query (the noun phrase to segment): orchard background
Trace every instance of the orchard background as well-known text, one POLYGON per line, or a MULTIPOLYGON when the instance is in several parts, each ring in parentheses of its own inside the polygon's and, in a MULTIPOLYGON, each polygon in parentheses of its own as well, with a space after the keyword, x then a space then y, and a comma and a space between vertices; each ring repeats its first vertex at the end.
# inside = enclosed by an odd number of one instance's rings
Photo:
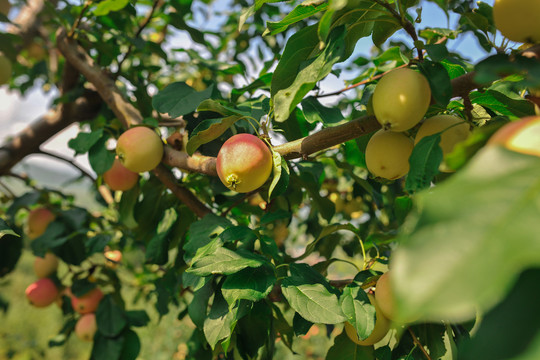
MULTIPOLYGON (((3 137, 0 149, 0 309, 0 359, 306 359, 540 359, 540 237, 537 224, 540 213, 540 173, 538 117, 523 123, 520 119, 534 115, 540 81, 540 47, 539 23, 540 5, 534 0, 498 0, 505 12, 495 24, 491 3, 462 0, 364 0, 223 2, 176 0, 134 1, 123 0, 81 1, 0 0, 0 78, 4 90, 25 96, 38 89, 52 99, 48 110, 17 134, 3 137), (443 130, 419 140, 408 158, 408 175, 392 180, 376 177, 366 166, 366 146, 382 123, 372 96, 380 80, 395 68, 409 68, 426 78, 431 95, 423 118, 450 113, 469 126, 470 135, 443 155, 443 130), (228 189, 217 176, 216 157, 223 143, 237 133, 257 134, 272 147, 272 174, 262 187, 245 194, 228 189), (113 192, 103 179, 115 160, 116 141, 130 126, 150 128, 164 143, 158 166, 141 173, 132 189, 113 192), (75 178, 49 172, 49 180, 19 162, 34 154, 57 159, 78 170, 75 178), (390 302, 392 326, 375 345, 361 346, 350 339, 368 339, 390 302), (45 149, 45 142, 75 123, 79 130, 67 143, 70 150, 60 154, 45 149), (84 311, 97 319, 87 342, 74 335, 84 311), (436 26, 424 25, 422 8, 435 5, 449 20, 436 26), (474 60, 454 44, 473 37, 484 54, 474 60), (81 311, 80 298, 99 292, 94 309, 81 311), (392 275, 385 302, 378 281, 390 268, 392 275), (176 46, 178 34, 190 38, 190 48, 176 46), (498 130, 510 122, 518 127, 518 135, 498 130), (328 90, 335 78, 345 82, 344 88, 328 90), (370 46, 369 56, 359 54, 359 46, 370 46), (48 288, 37 296, 36 289, 36 281, 48 288), (80 166, 80 157, 86 157, 91 169, 80 166)), ((420 123, 401 133, 412 142, 421 127, 420 123)), ((390 145, 375 154, 383 158, 392 149, 390 145)), ((148 142, 139 141, 136 150, 148 149, 148 142)), ((397 107, 390 97, 385 103, 390 110, 397 107)))

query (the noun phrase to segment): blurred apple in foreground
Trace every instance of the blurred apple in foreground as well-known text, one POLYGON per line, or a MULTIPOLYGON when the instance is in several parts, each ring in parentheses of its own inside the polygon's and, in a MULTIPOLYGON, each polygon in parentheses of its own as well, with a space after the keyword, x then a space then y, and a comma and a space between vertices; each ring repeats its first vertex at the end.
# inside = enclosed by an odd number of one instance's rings
POLYGON ((75 326, 75 333, 81 340, 86 341, 93 341, 94 336, 97 330, 97 326, 96 317, 94 313, 90 313, 81 316, 77 322, 75 326))
POLYGON ((59 260, 53 253, 47 252, 44 257, 36 257, 34 263, 34 272, 38 278, 45 278, 55 273, 58 267, 59 260))
POLYGON ((540 156, 540 116, 530 116, 507 124, 497 131, 489 140, 489 144, 496 144, 501 145, 512 151, 536 156, 540 156))
POLYGON ((85 314, 95 312, 100 302, 104 295, 99 288, 95 288, 90 291, 82 296, 78 297, 73 296, 71 300, 73 309, 77 312, 81 314, 85 314))
POLYGON ((39 308, 48 306, 54 302, 57 298, 59 294, 58 289, 52 280, 48 278, 40 279, 28 286, 25 292, 27 298, 32 305, 39 308))
POLYGON ((30 239, 34 239, 42 235, 46 230, 49 224, 55 219, 55 215, 47 208, 38 208, 31 211, 30 212, 27 219, 27 234, 30 239))

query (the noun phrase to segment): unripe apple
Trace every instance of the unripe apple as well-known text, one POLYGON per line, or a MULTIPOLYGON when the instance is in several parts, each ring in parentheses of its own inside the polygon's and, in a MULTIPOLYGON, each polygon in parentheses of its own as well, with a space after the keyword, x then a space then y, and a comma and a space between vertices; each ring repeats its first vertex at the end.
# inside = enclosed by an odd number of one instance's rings
POLYGON ((12 73, 12 64, 10 60, 4 55, 0 52, 0 85, 6 84, 11 79, 12 73))
POLYGON ((112 167, 107 171, 103 174, 103 178, 104 182, 108 185, 111 190, 118 191, 125 191, 129 190, 134 187, 137 183, 139 178, 139 174, 128 169, 123 165, 117 157, 113 163, 112 167))
POLYGON ((58 289, 52 280, 48 278, 42 278, 33 283, 27 287, 25 293, 27 298, 32 305, 39 308, 48 306, 54 302, 57 298, 59 294, 58 289))
POLYGON ((373 110, 378 121, 383 127, 383 128, 398 132, 407 130, 418 124, 425 114, 429 106, 431 99, 431 90, 427 79, 420 73, 408 68, 400 68, 392 71, 382 77, 375 89, 373 96, 373 110))
POLYGON ((397 179, 407 174, 409 170, 409 158, 413 149, 413 141, 405 135, 401 133, 389 131, 381 129, 372 136, 367 145, 365 153, 366 163, 368 170, 375 176, 391 180, 397 179))
POLYGON ((216 164, 216 169, 219 177, 223 184, 230 189, 240 193, 246 193, 255 190, 264 184, 267 180, 272 172, 273 164, 272 155, 270 150, 266 144, 256 136, 249 134, 237 134, 228 139, 222 146, 218 154, 216 164))
POLYGON ((89 313, 81 316, 78 320, 75 326, 75 334, 82 340, 92 342, 95 334, 97 330, 97 326, 96 317, 94 313, 89 313))
POLYGON ((42 60, 46 57, 47 53, 47 49, 44 45, 34 41, 27 46, 28 57, 29 57, 37 61, 41 61, 42 60))
POLYGON ((44 257, 36 257, 34 261, 34 269, 35 273, 38 278, 44 278, 48 277, 56 272, 58 267, 59 261, 57 257, 52 252, 47 252, 44 257))
POLYGON ((73 296, 71 299, 72 306, 75 311, 81 314, 85 314, 95 312, 98 306, 104 295, 99 288, 95 288, 80 297, 73 296))
POLYGON ((540 116, 530 116, 507 124, 497 131, 489 140, 489 144, 496 144, 501 145, 510 150, 522 153, 536 156, 540 156, 540 116))
POLYGON ((134 172, 140 173, 152 170, 159 164, 163 156, 163 143, 161 139, 154 130, 143 126, 137 126, 129 129, 121 134, 117 142, 116 153, 124 166, 128 169, 134 172))
POLYGON ((49 224, 55 219, 55 215, 51 211, 46 208, 38 208, 31 211, 30 212, 27 219, 27 235, 30 239, 34 239, 42 235, 46 230, 49 224))
POLYGON ((387 270, 378 280, 376 284, 375 293, 375 299, 380 310, 383 315, 387 318, 391 320, 395 320, 395 301, 393 296, 393 292, 391 287, 390 280, 391 272, 387 270))
POLYGON ((0 13, 6 16, 8 16, 9 12, 11 8, 11 4, 10 4, 9 0, 0 0, 0 13))
POLYGON ((107 266, 111 268, 116 268, 121 261, 122 259, 122 252, 119 250, 110 250, 104 252, 104 255, 107 260, 106 265, 107 266))
POLYGON ((540 42, 540 23, 538 20, 538 14, 540 14, 540 1, 536 0, 495 0, 493 7, 493 16, 496 27, 504 36, 513 41, 520 42, 536 43, 540 42))
POLYGON ((376 313, 376 320, 374 328, 371 334, 364 340, 360 340, 357 334, 356 330, 353 325, 348 322, 345 323, 345 330, 348 337, 354 342, 359 345, 366 346, 372 345, 378 342, 384 338, 390 329, 390 320, 385 317, 382 313, 373 295, 369 294, 368 293, 368 297, 371 303, 375 307, 376 313))
MULTIPOLYGON (((424 122, 420 127, 415 138, 415 145, 423 138, 430 135, 441 132, 440 146, 445 157, 452 152, 456 144, 467 139, 470 134, 470 126, 462 119, 453 115, 437 115, 424 121, 424 122)), ((439 168, 441 171, 448 172, 452 171, 443 162, 439 168)))

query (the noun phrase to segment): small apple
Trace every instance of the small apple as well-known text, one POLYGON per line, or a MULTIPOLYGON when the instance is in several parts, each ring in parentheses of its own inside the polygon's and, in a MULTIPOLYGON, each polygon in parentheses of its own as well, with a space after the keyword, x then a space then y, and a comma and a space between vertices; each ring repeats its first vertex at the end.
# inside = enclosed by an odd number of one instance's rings
POLYGON ((73 296, 71 299, 72 306, 75 311, 81 314, 85 314, 95 312, 98 306, 104 295, 99 288, 95 288, 87 293, 79 297, 73 296))
POLYGON ((103 174, 103 178, 104 182, 108 185, 111 190, 116 191, 126 191, 132 189, 137 183, 139 178, 139 174, 128 169, 123 165, 117 157, 113 163, 112 167, 103 174))
POLYGON ((270 176, 273 168, 273 161, 271 152, 267 145, 256 136, 244 133, 235 135, 228 139, 222 146, 218 154, 216 164, 216 169, 219 177, 223 184, 230 189, 240 193, 246 193, 255 190, 264 184, 270 176))
POLYGON ((12 76, 12 64, 10 60, 4 55, 0 52, 0 85, 2 85, 8 83, 12 76))
POLYGON ((48 277, 56 272, 58 267, 59 261, 57 257, 52 252, 47 252, 44 257, 36 257, 34 261, 34 272, 38 278, 44 278, 48 277))
POLYGON ((493 7, 493 16, 496 28, 507 38, 512 41, 521 42, 536 43, 540 42, 540 23, 538 20, 538 14, 540 14, 540 1, 536 0, 495 0, 493 7))
POLYGON ((116 153, 124 166, 133 172, 140 173, 152 170, 159 164, 163 156, 163 143, 161 139, 154 130, 144 126, 138 126, 126 130, 118 139, 116 149, 116 153))
POLYGON ((374 328, 371 334, 364 340, 360 340, 357 334, 356 330, 353 325, 348 322, 345 323, 345 330, 348 337, 354 342, 359 345, 364 346, 369 346, 374 344, 378 342, 384 338, 390 329, 391 321, 382 314, 381 310, 377 304, 373 295, 369 294, 368 293, 368 297, 371 303, 375 307, 376 313, 376 319, 374 328))
POLYGON ((27 224, 27 236, 32 240, 42 235, 46 230, 49 224, 55 219, 55 215, 47 208, 36 208, 28 213, 27 224))
POLYGON ((122 259, 122 252, 119 250, 110 250, 104 252, 104 255, 107 260, 105 265, 111 268, 116 268, 121 261, 122 259))
POLYGON ((48 306, 54 302, 57 298, 59 294, 59 291, 55 284, 51 279, 47 278, 42 278, 33 283, 27 287, 25 293, 27 298, 32 305, 39 308, 48 306))
POLYGON ((540 156, 540 116, 530 116, 507 124, 497 131, 490 139, 488 143, 493 144, 501 145, 513 151, 536 156, 540 156))
POLYGON ((78 320, 75 326, 75 333, 81 340, 90 342, 93 341, 95 334, 97 330, 97 326, 96 317, 94 313, 89 313, 81 316, 78 320))
POLYGON ((409 170, 409 158, 413 149, 413 141, 405 135, 401 133, 381 129, 374 134, 368 142, 365 153, 366 163, 368 170, 375 176, 391 180, 400 178, 407 174, 409 170))
POLYGON ((420 73, 408 68, 401 68, 393 70, 382 77, 377 85, 373 94, 373 110, 378 122, 382 125, 384 129, 401 132, 409 129, 418 124, 425 114, 429 106, 431 99, 431 91, 430 86, 426 78, 420 73))

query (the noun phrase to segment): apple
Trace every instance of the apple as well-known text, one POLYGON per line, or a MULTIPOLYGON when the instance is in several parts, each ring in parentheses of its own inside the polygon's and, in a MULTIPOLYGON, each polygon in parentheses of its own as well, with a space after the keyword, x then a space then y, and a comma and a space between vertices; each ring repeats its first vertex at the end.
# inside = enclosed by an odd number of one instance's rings
POLYGON ((34 272, 38 278, 44 278, 48 277, 56 272, 58 267, 59 261, 57 257, 52 252, 47 252, 44 257, 36 257, 34 261, 34 272))
POLYGON ((81 316, 78 320, 75 326, 75 334, 82 340, 92 342, 95 334, 97 330, 97 326, 96 317, 94 313, 89 313, 81 316))
POLYGON ((81 314, 85 314, 95 312, 98 306, 104 295, 99 288, 95 288, 80 297, 72 296, 71 301, 73 309, 77 312, 81 314))
POLYGON ((513 151, 536 156, 540 156, 540 116, 530 116, 507 124, 497 131, 490 139, 488 143, 493 144, 501 145, 513 151))
POLYGON ((40 308, 48 306, 54 302, 57 298, 59 294, 59 291, 55 284, 51 279, 47 278, 42 278, 33 283, 26 288, 25 293, 27 298, 32 305, 36 307, 40 308))
POLYGON ((6 84, 11 79, 12 73, 12 64, 10 60, 4 55, 0 52, 0 85, 6 84))
POLYGON ((391 272, 387 270, 378 280, 376 284, 375 291, 375 299, 380 310, 383 315, 387 318, 391 320, 395 320, 395 303, 391 286, 390 281, 391 272))
POLYGON ((152 170, 159 164, 163 156, 164 149, 162 140, 155 131, 147 127, 142 126, 138 126, 129 129, 123 133, 118 139, 116 147, 116 153, 124 166, 133 172, 140 173, 152 170))
POLYGON ((55 219, 55 215, 48 209, 43 207, 41 208, 37 208, 33 210, 28 214, 27 223, 27 235, 30 239, 34 239, 42 235, 46 230, 47 226, 55 219))
POLYGON ((371 303, 375 307, 376 315, 376 319, 374 328, 371 334, 364 340, 360 340, 357 334, 356 330, 353 325, 348 322, 345 323, 345 330, 348 337, 354 342, 359 345, 365 346, 369 346, 374 344, 378 342, 384 338, 390 329, 391 321, 382 314, 381 310, 377 304, 373 295, 369 294, 368 293, 368 297, 371 303))
POLYGON ((111 190, 118 191, 126 191, 132 189, 138 182, 139 174, 128 169, 123 165, 117 157, 113 163, 112 167, 103 174, 103 178, 104 182, 108 185, 111 190))
POLYGON ((540 14, 540 1, 536 0, 495 0, 493 7, 493 16, 496 28, 508 39, 514 41, 519 42, 536 43, 540 42, 540 23, 538 20, 538 14, 540 14))
POLYGON ((9 12, 11 8, 11 4, 10 4, 9 0, 0 0, 0 13, 6 16, 8 16, 9 12))
POLYGON ((418 124, 425 114, 429 106, 431 99, 431 90, 427 79, 420 73, 407 67, 393 70, 382 77, 377 85, 373 94, 373 110, 378 122, 382 125, 384 129, 401 132, 409 129, 418 124))
POLYGON ((273 168, 273 161, 271 152, 267 145, 256 136, 249 134, 237 134, 228 139, 221 147, 217 157, 216 166, 218 175, 223 184, 230 189, 240 193, 246 193, 255 190, 264 184, 270 176, 273 168))
POLYGON ((104 255, 107 260, 105 265, 111 268, 116 268, 121 261, 122 259, 122 252, 119 250, 110 250, 104 252, 104 255))
POLYGON ((28 53, 28 57, 38 61, 45 59, 47 52, 46 48, 44 45, 34 41, 29 44, 26 49, 28 53))
MULTIPOLYGON (((445 157, 452 152, 456 144, 466 140, 470 134, 470 126, 462 119, 453 115, 436 115, 424 121, 418 130, 416 135, 414 144, 416 145, 422 138, 442 131, 441 135, 440 146, 445 157)), ((439 169, 444 172, 452 172, 443 162, 439 169)))
POLYGON ((400 178, 407 174, 409 170, 409 163, 408 161, 413 149, 413 141, 408 137, 401 133, 381 129, 374 134, 368 142, 365 153, 366 163, 368 170, 375 176, 391 180, 400 178))

